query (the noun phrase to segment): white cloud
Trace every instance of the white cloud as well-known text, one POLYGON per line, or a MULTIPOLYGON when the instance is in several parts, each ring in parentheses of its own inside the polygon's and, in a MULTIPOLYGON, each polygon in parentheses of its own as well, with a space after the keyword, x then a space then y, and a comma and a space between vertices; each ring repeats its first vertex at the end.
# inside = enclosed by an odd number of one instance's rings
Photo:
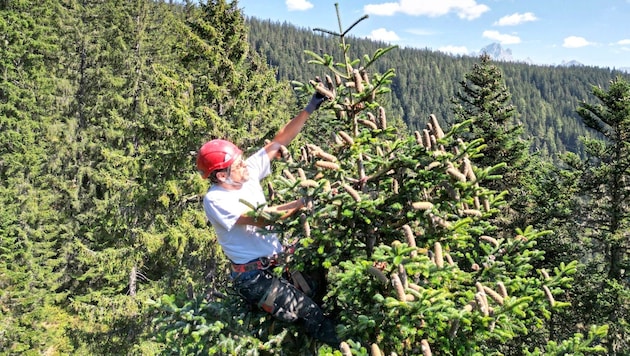
POLYGON ((310 2, 306 0, 286 0, 285 3, 287 7, 288 11, 304 11, 309 9, 313 7, 314 5, 310 2))
POLYGON ((366 14, 370 14, 384 16, 391 16, 400 11, 400 7, 398 3, 384 3, 382 4, 369 4, 364 6, 364 11, 366 14))
POLYGON ((630 39, 623 39, 625 40, 621 40, 615 43, 618 45, 630 45, 630 39))
POLYGON ((523 14, 515 13, 511 15, 505 16, 494 23, 494 25, 499 26, 513 26, 521 24, 527 22, 537 21, 538 19, 533 13, 529 12, 523 14))
POLYGON ((399 41, 400 39, 398 35, 393 31, 386 30, 385 28, 378 28, 380 29, 373 30, 368 37, 368 38, 373 40, 375 41, 392 42, 399 41))
POLYGON ((397 13, 401 13, 412 16, 422 16, 437 17, 446 15, 452 12, 457 14, 459 18, 470 20, 476 19, 491 9, 487 6, 482 4, 477 4, 476 0, 443 0, 439 1, 431 0, 400 0, 397 2, 390 2, 379 4, 370 4, 364 6, 364 12, 368 14, 387 16, 391 16, 397 13))
POLYGON ((482 36, 486 38, 493 39, 491 40, 497 41, 501 44, 505 45, 512 44, 517 44, 521 42, 521 39, 517 36, 505 34, 502 34, 497 31, 490 31, 488 30, 483 32, 482 36))
POLYGON ((591 45, 593 44, 586 40, 585 38, 576 36, 569 36, 564 39, 563 44, 562 46, 566 48, 579 48, 591 45))
POLYGON ((456 46, 448 45, 450 46, 446 46, 438 48, 438 51, 446 53, 457 54, 463 55, 469 53, 468 49, 464 46, 456 46))

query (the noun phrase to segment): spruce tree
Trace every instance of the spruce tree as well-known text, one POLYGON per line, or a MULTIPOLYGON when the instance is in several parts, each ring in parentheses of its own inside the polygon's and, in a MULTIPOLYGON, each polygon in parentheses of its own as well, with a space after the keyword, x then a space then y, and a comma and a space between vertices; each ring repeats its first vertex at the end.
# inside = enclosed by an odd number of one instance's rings
POLYGON ((148 327, 150 315, 146 313, 144 301, 158 290, 179 295, 209 295, 216 287, 215 271, 221 268, 221 257, 217 256, 213 233, 207 227, 199 203, 206 186, 194 168, 195 153, 202 143, 216 135, 244 134, 246 130, 241 124, 230 124, 231 120, 253 124, 248 130, 274 124, 275 120, 266 120, 256 109, 264 107, 270 118, 280 117, 289 111, 281 106, 268 108, 267 99, 277 97, 280 104, 292 102, 293 98, 285 95, 284 87, 277 85, 272 74, 255 56, 250 57, 245 39, 230 34, 247 32, 242 26, 242 17, 224 2, 189 7, 140 0, 120 3, 73 3, 65 8, 68 12, 59 26, 68 32, 61 42, 64 53, 57 75, 65 79, 68 104, 64 109, 65 118, 56 123, 61 130, 55 132, 54 159, 47 168, 60 195, 59 205, 70 240, 61 249, 65 262, 60 268, 64 275, 58 290, 73 297, 61 304, 78 319, 71 335, 78 341, 77 353, 108 354, 153 348, 151 340, 136 344, 148 327), (214 16, 214 25, 202 21, 208 16, 214 16), (216 34, 225 34, 230 39, 222 40, 216 34), (253 94, 250 87, 261 88, 253 94), (201 30, 193 26, 202 22, 201 30))
POLYGON ((630 83, 619 76, 610 83, 608 90, 597 87, 593 87, 593 93, 601 102, 597 104, 581 103, 578 112, 588 127, 603 135, 604 139, 585 139, 584 142, 590 159, 585 162, 585 175, 583 180, 585 191, 590 193, 590 211, 585 217, 585 226, 593 232, 591 236, 606 245, 608 259, 607 268, 608 277, 612 279, 621 279, 626 265, 626 252, 628 237, 624 238, 630 227, 630 161, 630 83))
POLYGON ((528 164, 528 142, 521 137, 523 133, 523 126, 516 121, 518 112, 512 102, 512 96, 505 82, 501 69, 493 63, 489 55, 485 53, 479 57, 479 63, 474 64, 472 69, 460 83, 461 91, 457 92, 453 100, 455 117, 453 121, 459 123, 469 120, 470 124, 463 136, 469 140, 482 139, 485 146, 478 156, 470 158, 473 162, 481 167, 496 167, 495 173, 501 175, 502 179, 487 182, 487 187, 498 192, 507 192, 506 203, 502 215, 497 221, 503 227, 508 228, 516 226, 520 223, 527 223, 523 216, 529 193, 523 189, 522 179, 525 177, 528 164))
POLYGON ((58 290, 61 278, 60 268, 61 260, 60 251, 66 237, 62 216, 57 211, 59 193, 51 187, 52 177, 47 174, 47 162, 56 154, 49 140, 60 129, 55 123, 59 116, 56 97, 60 81, 49 72, 58 62, 58 34, 55 27, 58 10, 51 1, 31 4, 8 0, 0 5, 0 104, 0 337, 0 350, 11 354, 56 352, 67 353, 72 351, 71 343, 60 326, 73 322, 58 304, 67 296, 58 290))
POLYGON ((575 211, 575 222, 580 230, 580 243, 589 246, 587 264, 583 272, 585 285, 574 291, 579 302, 579 314, 590 310, 589 319, 596 323, 609 322, 611 326, 611 337, 608 341, 608 350, 610 354, 622 354, 630 348, 630 339, 628 333, 630 294, 627 284, 626 272, 630 266, 628 257, 630 222, 630 82, 620 77, 611 81, 607 90, 593 85, 593 94, 599 99, 598 103, 582 102, 577 110, 587 126, 599 134, 600 138, 583 139, 587 160, 581 160, 573 154, 568 157, 568 162, 579 176, 579 193, 576 197, 578 205, 575 211))
POLYGON ((181 62, 188 73, 195 100, 195 109, 193 113, 195 119, 207 122, 203 134, 205 139, 220 138, 231 140, 246 150, 262 146, 262 138, 274 133, 281 123, 289 119, 289 113, 295 105, 295 98, 289 94, 288 87, 276 82, 273 70, 269 70, 261 57, 249 48, 247 39, 248 29, 237 2, 228 2, 224 0, 213 0, 202 3, 188 15, 185 40, 177 46, 181 56, 181 62), (254 129, 262 131, 263 137, 255 138, 251 134, 254 129))

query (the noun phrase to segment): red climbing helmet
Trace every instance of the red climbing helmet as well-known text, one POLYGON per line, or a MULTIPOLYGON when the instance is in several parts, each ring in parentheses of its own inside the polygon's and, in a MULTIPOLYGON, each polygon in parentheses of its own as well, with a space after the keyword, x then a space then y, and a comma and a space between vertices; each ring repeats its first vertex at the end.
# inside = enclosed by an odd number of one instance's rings
POLYGON ((238 156, 242 154, 242 151, 234 144, 228 141, 219 139, 215 139, 205 143, 200 149, 198 153, 196 162, 198 170, 199 170, 203 178, 206 179, 214 171, 228 168, 238 156))

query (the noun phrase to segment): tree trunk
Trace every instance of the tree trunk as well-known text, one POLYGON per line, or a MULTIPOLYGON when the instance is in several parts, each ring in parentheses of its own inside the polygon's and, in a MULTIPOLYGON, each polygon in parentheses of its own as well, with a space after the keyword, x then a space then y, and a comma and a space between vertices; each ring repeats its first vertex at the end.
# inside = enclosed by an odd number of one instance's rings
POLYGON ((137 273, 137 269, 136 265, 134 265, 131 270, 129 276, 129 295, 134 296, 136 295, 136 291, 137 273))

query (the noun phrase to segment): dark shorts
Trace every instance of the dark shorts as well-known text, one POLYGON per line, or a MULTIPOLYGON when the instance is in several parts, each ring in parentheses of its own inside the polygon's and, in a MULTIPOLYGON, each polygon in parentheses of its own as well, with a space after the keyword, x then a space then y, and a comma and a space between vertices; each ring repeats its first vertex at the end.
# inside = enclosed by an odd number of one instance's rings
POLYGON ((303 322, 306 332, 312 336, 334 346, 339 346, 332 322, 324 316, 322 309, 309 297, 284 278, 275 277, 272 273, 266 270, 254 270, 234 275, 233 286, 236 292, 249 303, 257 305, 270 313, 273 317, 286 322, 303 322), (271 298, 269 293, 273 293, 271 298))

